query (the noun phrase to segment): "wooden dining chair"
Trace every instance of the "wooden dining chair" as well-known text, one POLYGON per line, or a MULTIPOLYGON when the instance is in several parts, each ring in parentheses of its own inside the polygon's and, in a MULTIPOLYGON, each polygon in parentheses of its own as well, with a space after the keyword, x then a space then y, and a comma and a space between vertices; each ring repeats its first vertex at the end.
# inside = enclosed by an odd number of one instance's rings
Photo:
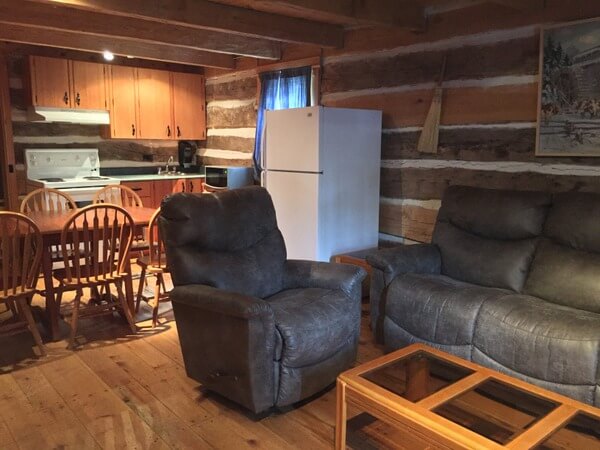
POLYGON ((107 185, 96 193, 92 202, 93 204, 104 203, 112 204, 127 207, 144 207, 143 202, 137 193, 127 186, 123 185, 107 185))
MULTIPOLYGON (((144 207, 143 202, 137 193, 127 186, 121 185, 108 185, 96 193, 93 199, 93 204, 112 204, 124 207, 144 207)), ((139 252, 140 256, 148 250, 148 244, 145 239, 144 232, 134 236, 131 252, 139 252)))
POLYGON ((62 213, 69 210, 75 210, 77 206, 73 198, 66 193, 56 189, 48 188, 41 188, 33 191, 26 195, 22 201, 20 207, 20 212, 23 214, 27 214, 31 212, 37 212, 62 213))
POLYGON ((7 320, 5 324, 0 325, 0 333, 10 335, 19 333, 29 329, 43 357, 46 353, 45 349, 31 311, 30 302, 36 291, 36 285, 39 277, 42 254, 42 237, 38 228, 32 220, 22 214, 2 211, 0 215, 0 302, 6 305, 13 315, 13 319, 7 320))
POLYGON ((164 279, 164 275, 169 272, 166 260, 165 248, 158 225, 158 219, 160 216, 160 208, 155 211, 151 218, 147 230, 147 237, 146 239, 149 244, 149 253, 137 259, 137 263, 141 268, 140 282, 136 300, 136 314, 139 310, 140 304, 143 298, 143 293, 147 275, 154 275, 155 279, 154 294, 152 299, 149 303, 153 310, 152 321, 152 326, 155 327, 158 321, 158 310, 160 302, 169 299, 164 279))
POLYGON ((133 238, 134 222, 130 214, 121 206, 110 204, 99 204, 88 206, 78 211, 65 223, 61 235, 61 244, 65 267, 54 271, 53 275, 59 282, 57 303, 59 308, 65 291, 76 291, 72 307, 71 328, 69 347, 74 348, 79 318, 122 312, 134 334, 136 329, 132 314, 124 294, 124 283, 131 282, 131 273, 128 260, 133 238), (109 295, 111 284, 115 286, 118 294, 116 298, 110 295, 103 296, 103 301, 90 302, 82 308, 83 289, 104 287, 109 295))

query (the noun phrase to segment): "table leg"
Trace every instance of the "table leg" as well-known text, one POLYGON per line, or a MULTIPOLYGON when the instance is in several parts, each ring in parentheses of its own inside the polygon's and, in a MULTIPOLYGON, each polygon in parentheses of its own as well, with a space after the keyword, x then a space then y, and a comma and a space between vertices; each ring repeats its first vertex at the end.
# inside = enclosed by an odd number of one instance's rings
POLYGON ((346 446, 346 431, 347 415, 346 392, 345 394, 346 384, 338 379, 336 383, 336 416, 335 439, 335 450, 345 450, 346 446))
POLYGON ((60 339, 59 328, 59 312, 55 300, 55 292, 53 284, 52 267, 53 266, 51 249, 51 245, 44 245, 42 260, 42 265, 45 293, 45 308, 48 330, 52 341, 56 341, 60 339))

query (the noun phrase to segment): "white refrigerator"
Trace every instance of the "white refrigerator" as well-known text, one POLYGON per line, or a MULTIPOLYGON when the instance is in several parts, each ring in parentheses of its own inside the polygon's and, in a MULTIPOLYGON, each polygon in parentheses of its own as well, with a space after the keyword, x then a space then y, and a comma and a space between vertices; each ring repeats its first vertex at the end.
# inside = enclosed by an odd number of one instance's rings
POLYGON ((333 255, 376 247, 378 242, 378 227, 381 145, 381 111, 314 107, 268 111, 266 117, 261 162, 262 167, 261 184, 269 191, 274 203, 278 224, 285 241, 289 258, 323 261, 329 261, 333 255))

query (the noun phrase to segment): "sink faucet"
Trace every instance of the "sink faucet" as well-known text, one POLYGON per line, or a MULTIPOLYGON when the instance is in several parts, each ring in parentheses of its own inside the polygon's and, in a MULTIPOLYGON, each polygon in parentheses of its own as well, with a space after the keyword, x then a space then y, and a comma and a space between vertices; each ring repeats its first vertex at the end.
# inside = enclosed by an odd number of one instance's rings
POLYGON ((169 167, 174 164, 174 160, 173 156, 170 156, 167 162, 165 167, 165 171, 168 173, 170 172, 170 168, 169 167))

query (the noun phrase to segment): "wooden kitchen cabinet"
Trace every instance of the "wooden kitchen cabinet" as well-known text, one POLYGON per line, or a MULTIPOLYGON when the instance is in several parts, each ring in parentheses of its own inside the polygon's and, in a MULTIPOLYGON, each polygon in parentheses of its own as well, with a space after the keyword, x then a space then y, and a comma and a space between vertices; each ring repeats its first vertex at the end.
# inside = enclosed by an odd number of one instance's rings
POLYGON ((105 65, 101 64, 63 59, 34 56, 29 56, 29 69, 31 81, 31 103, 35 106, 61 108, 107 110, 105 65))
POLYGON ((192 179, 187 179, 186 188, 187 188, 186 192, 193 193, 202 193, 203 191, 203 186, 202 179, 198 178, 190 178, 192 179))
POLYGON ((72 107, 78 109, 103 110, 107 110, 106 87, 106 65, 80 61, 71 61, 72 85, 72 107))
POLYGON ((166 71, 137 68, 137 75, 138 101, 138 137, 144 139, 175 139, 172 119, 170 73, 166 71))
POLYGON ((173 112, 174 127, 175 137, 179 140, 202 140, 206 138, 205 90, 205 85, 204 76, 198 74, 182 73, 172 72, 173 112))
POLYGON ((45 57, 29 56, 29 69, 31 85, 31 103, 35 106, 62 108, 71 108, 71 103, 70 83, 69 70, 69 61, 65 59, 51 58, 45 57))
POLYGON ((154 207, 154 190, 153 181, 125 181, 121 183, 121 184, 130 188, 135 192, 136 192, 142 201, 145 207, 154 207))
POLYGON ((111 102, 110 113, 110 137, 115 138, 125 138, 134 139, 138 137, 137 120, 136 69, 132 67, 118 66, 111 66, 110 89, 111 102))

